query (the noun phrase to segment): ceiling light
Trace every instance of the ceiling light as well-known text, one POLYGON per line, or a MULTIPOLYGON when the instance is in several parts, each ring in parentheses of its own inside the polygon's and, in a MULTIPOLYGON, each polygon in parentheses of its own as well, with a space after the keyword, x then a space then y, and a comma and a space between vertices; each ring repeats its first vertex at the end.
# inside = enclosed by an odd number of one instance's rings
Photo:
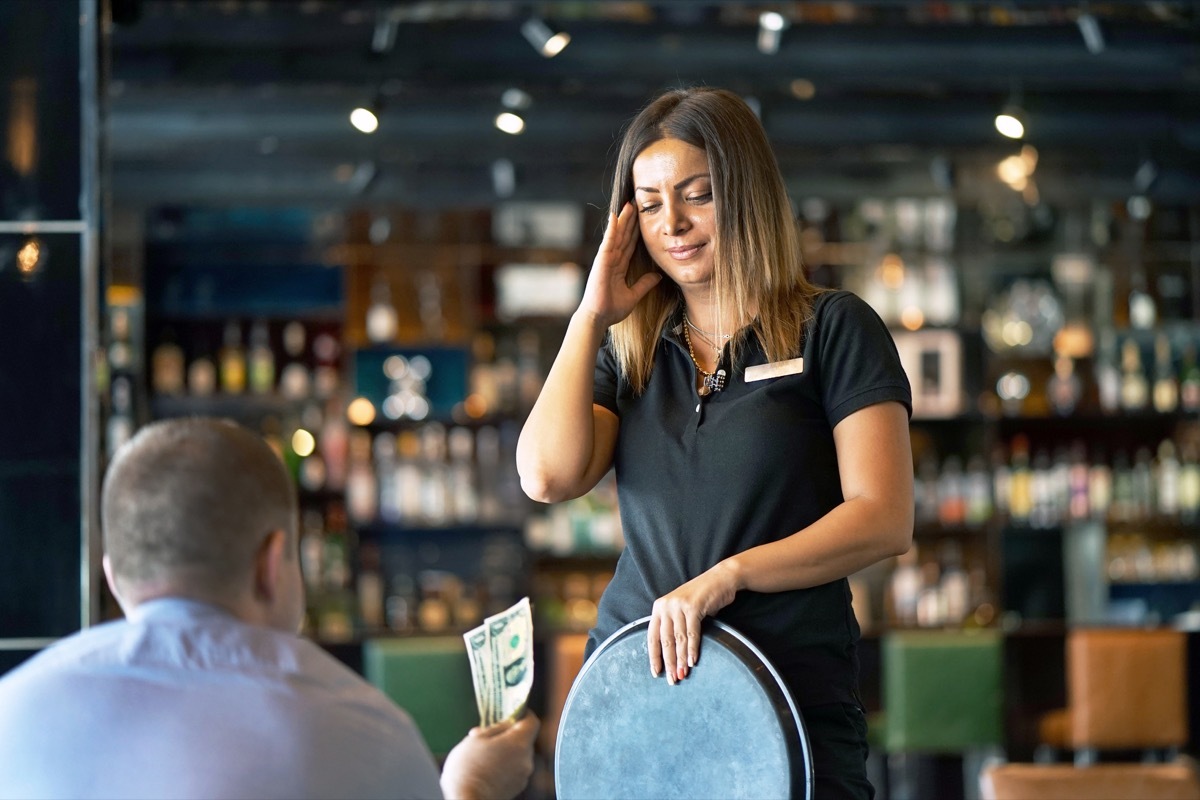
POLYGON ((354 109, 350 114, 350 122, 356 129, 364 133, 369 134, 377 130, 379 122, 376 113, 372 109, 362 106, 354 109))
POLYGON ((1133 181, 1134 187, 1138 194, 1146 194, 1158 178, 1159 173, 1159 169, 1157 165, 1153 160, 1146 158, 1140 164, 1135 173, 1133 181))
POLYGON ((525 122, 521 116, 511 112, 502 112, 496 116, 494 122, 496 127, 502 131, 513 135, 520 134, 525 129, 525 122))
POLYGON ((501 96, 501 104, 506 108, 512 110, 524 109, 529 108, 532 104, 532 97, 526 92, 519 88, 513 87, 504 91, 501 96))
POLYGON ((564 32, 554 33, 544 21, 536 17, 531 17, 522 24, 521 29, 522 33, 532 46, 542 55, 547 58, 551 58, 559 54, 567 45, 570 41, 570 35, 564 32))
POLYGON ((1023 120, 1024 114, 1023 110, 1013 104, 1008 104, 995 118, 994 123, 997 131, 1008 138, 1019 139, 1024 137, 1025 129, 1023 120))
POLYGON ((1105 39, 1099 22, 1091 13, 1085 12, 1078 15, 1076 21, 1087 50, 1094 55, 1100 54, 1105 48, 1105 39))
POLYGON ((790 90, 793 96, 799 100, 810 100, 815 96, 816 90, 815 84, 810 80, 802 78, 797 78, 790 82, 790 90))
POLYGON ((504 198, 511 197, 515 191, 516 183, 515 167, 512 161, 508 159, 503 158, 492 161, 491 174, 494 192, 499 197, 504 198))
POLYGON ((773 54, 777 52, 781 43, 782 33, 788 26, 788 21, 779 12, 767 11, 760 14, 759 19, 759 30, 757 44, 759 51, 765 54, 773 54))

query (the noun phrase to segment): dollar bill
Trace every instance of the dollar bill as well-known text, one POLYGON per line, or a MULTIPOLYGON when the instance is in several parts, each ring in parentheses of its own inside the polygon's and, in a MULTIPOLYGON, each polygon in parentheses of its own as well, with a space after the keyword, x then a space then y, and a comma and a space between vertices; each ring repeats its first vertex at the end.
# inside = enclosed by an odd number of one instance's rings
POLYGON ((470 660, 477 705, 480 713, 481 727, 520 717, 526 709, 534 678, 532 618, 530 600, 526 597, 510 608, 487 618, 482 625, 464 634, 470 660))

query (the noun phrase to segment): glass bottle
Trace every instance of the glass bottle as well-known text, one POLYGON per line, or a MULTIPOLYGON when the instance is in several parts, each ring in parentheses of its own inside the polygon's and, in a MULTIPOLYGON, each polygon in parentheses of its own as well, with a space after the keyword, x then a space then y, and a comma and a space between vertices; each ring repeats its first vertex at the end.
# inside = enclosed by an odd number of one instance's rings
POLYGON ((168 328, 163 331, 161 340, 151 355, 152 387, 155 394, 175 396, 183 394, 185 387, 185 362, 183 350, 176 341, 173 329, 168 328))
POLYGON ((309 396, 311 387, 311 379, 309 371, 303 360, 307 335, 303 324, 298 321, 292 321, 283 327, 282 340, 286 363, 280 372, 279 389, 282 396, 290 400, 301 400, 309 396))
POLYGON ((1152 395, 1154 409, 1160 413, 1172 413, 1178 408, 1179 394, 1179 385, 1173 365, 1170 342, 1166 334, 1160 332, 1155 339, 1155 376, 1152 395))
POLYGON ((1170 439, 1163 439, 1158 448, 1155 469, 1157 490, 1157 515, 1173 520, 1180 512, 1180 491, 1181 469, 1174 442, 1170 439))
POLYGON ((1180 375, 1180 404, 1183 410, 1190 412, 1200 410, 1200 362, 1197 357, 1197 351, 1195 343, 1189 343, 1184 351, 1180 375))
POLYGON ((398 313, 392 302, 390 285, 380 276, 375 281, 371 289, 371 303, 367 311, 365 323, 368 340, 374 344, 394 342, 398 332, 398 313))
POLYGON ((209 344, 202 342, 197 357, 189 364, 187 372, 187 390, 190 395, 197 397, 208 397, 214 394, 217 388, 217 375, 216 366, 210 355, 209 344))
POLYGON ((1058 354, 1054 361, 1054 374, 1047 383, 1047 393, 1051 406, 1059 416, 1069 416, 1074 412, 1079 402, 1082 391, 1081 381, 1075 373, 1074 359, 1066 355, 1058 354))
POLYGON ((242 342, 240 325, 235 321, 230 320, 225 327, 223 337, 223 345, 218 355, 221 388, 223 392, 231 394, 242 394, 246 388, 247 375, 246 358, 242 342))
POLYGON ((251 327, 250 336, 250 346, 248 354, 248 375, 250 391, 255 394, 269 394, 275 389, 275 357, 270 345, 269 330, 265 322, 258 321, 251 327))
POLYGON ((369 524, 375 520, 378 508, 378 489, 376 477, 371 464, 372 446, 371 435, 366 430, 356 429, 350 433, 349 446, 349 462, 346 478, 346 509, 350 520, 358 525, 369 524))
POLYGON ((1094 369, 1098 395, 1098 400, 1102 413, 1113 414, 1120 410, 1120 402, 1121 375, 1118 366, 1118 360, 1116 336, 1111 328, 1100 329, 1094 369))
POLYGON ((1149 397, 1149 388, 1147 379, 1142 366, 1140 350, 1135 340, 1131 336, 1122 344, 1122 361, 1120 398, 1122 410, 1128 412, 1146 409, 1149 397))

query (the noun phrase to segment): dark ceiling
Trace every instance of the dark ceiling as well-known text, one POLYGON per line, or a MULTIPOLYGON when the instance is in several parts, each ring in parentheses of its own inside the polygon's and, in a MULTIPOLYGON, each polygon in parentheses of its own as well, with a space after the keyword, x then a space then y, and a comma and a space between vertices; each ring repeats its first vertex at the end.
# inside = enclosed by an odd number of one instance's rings
POLYGON ((1166 204, 1200 199, 1200 3, 732 2, 333 2, 329 0, 113 0, 107 98, 107 144, 113 203, 124 206, 213 205, 480 207, 497 202, 494 162, 505 158, 513 165, 515 199, 553 199, 605 204, 607 172, 621 126, 651 95, 668 86, 704 84, 728 87, 756 100, 794 196, 839 199, 948 191, 970 198, 1011 191, 995 178, 995 164, 1020 146, 995 132, 992 116, 1016 92, 1028 114, 1027 141, 1038 149, 1037 183, 1042 199, 1065 203, 1122 199, 1141 191, 1166 204), (535 14, 573 37, 560 56, 545 59, 522 37, 521 24, 535 14), (505 90, 516 87, 530 95, 526 132, 513 137, 493 127, 505 90), (757 49, 759 13, 779 10, 790 22, 775 54, 757 49), (382 102, 379 131, 364 136, 348 124, 349 110, 374 98, 382 102), (1098 24, 1100 47, 1087 48, 1079 16, 1086 13, 1098 24), (810 82, 812 99, 796 97, 796 80, 810 82))

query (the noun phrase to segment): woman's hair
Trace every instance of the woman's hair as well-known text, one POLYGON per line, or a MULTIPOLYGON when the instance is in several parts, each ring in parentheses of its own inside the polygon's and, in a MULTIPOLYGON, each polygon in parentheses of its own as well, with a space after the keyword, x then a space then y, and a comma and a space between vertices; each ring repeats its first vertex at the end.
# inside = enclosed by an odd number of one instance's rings
MULTIPOLYGON (((677 139, 705 151, 712 182, 717 230, 713 285, 718 320, 726 303, 740 311, 739 327, 748 326, 758 336, 769 362, 799 356, 804 326, 811 313, 816 289, 805 277, 797 227, 777 161, 759 119, 740 97, 726 90, 702 87, 667 91, 644 108, 626 127, 615 167, 610 209, 615 214, 634 197, 633 162, 647 146, 664 139, 677 139), (750 320, 747 308, 757 308, 757 316, 750 320)), ((671 280, 661 280, 627 318, 611 328, 612 347, 619 365, 637 394, 644 390, 649 378, 663 325, 683 302, 679 291, 671 280)), ((626 275, 629 284, 657 268, 640 238, 626 275)), ((731 356, 736 359, 739 341, 731 341, 731 356)))
POLYGON ((292 553, 297 534, 295 489, 279 457, 259 436, 226 420, 194 418, 163 421, 145 427, 121 449, 107 470, 102 491, 101 511, 105 548, 117 580, 134 584, 156 582, 200 597, 223 598, 245 586, 253 568, 255 553, 271 531, 285 530, 292 553))

